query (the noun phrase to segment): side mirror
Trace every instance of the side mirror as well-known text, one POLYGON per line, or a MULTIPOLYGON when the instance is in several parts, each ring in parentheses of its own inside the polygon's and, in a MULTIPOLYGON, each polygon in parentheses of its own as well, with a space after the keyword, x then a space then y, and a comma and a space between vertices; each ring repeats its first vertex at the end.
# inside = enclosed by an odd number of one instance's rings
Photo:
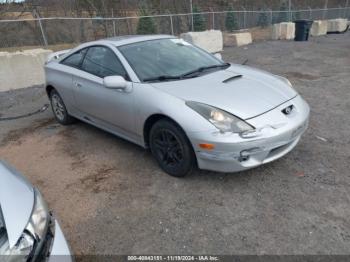
POLYGON ((119 89, 123 90, 127 88, 127 81, 121 76, 106 76, 103 81, 104 85, 106 88, 115 89, 119 89))
POLYGON ((222 56, 221 53, 215 53, 214 56, 219 59, 222 60, 222 56))

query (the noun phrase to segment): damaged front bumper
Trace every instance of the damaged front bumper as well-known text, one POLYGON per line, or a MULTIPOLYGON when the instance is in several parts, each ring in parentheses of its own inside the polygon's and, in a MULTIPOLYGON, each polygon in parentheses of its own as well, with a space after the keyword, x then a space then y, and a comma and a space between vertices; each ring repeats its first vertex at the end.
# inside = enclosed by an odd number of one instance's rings
POLYGON ((257 128, 252 132, 242 135, 230 133, 220 133, 219 131, 207 132, 198 132, 188 134, 195 151, 197 159, 198 167, 202 169, 223 172, 236 172, 252 168, 275 160, 283 156, 292 150, 297 144, 308 126, 309 113, 310 109, 306 102, 299 96, 262 115, 246 120, 250 124, 257 128), (214 150, 206 150, 199 147, 200 143, 209 143, 214 145, 214 150), (290 114, 286 115, 282 112, 285 108, 293 105, 293 110, 290 114))

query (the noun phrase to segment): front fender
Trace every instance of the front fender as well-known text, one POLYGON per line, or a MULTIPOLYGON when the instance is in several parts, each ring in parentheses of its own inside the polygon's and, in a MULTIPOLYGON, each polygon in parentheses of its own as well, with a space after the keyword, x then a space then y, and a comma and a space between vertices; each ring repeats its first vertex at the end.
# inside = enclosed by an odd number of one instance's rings
POLYGON ((217 129, 208 121, 185 104, 186 101, 182 100, 148 84, 142 83, 134 83, 134 89, 136 109, 136 133, 143 137, 143 133, 146 120, 153 115, 157 114, 167 116, 181 126, 185 133, 211 131, 217 131, 217 129))

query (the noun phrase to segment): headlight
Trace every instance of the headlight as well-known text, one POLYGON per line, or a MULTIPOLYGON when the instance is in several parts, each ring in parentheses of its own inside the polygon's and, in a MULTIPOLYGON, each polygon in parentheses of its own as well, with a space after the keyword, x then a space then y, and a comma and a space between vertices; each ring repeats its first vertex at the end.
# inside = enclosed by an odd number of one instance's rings
POLYGON ((220 109, 205 104, 189 101, 185 104, 201 115, 210 122, 217 128, 222 132, 227 132, 240 133, 248 131, 252 131, 254 128, 250 125, 244 121, 239 118, 220 109))
POLYGON ((14 247, 10 249, 9 247, 5 248, 3 255, 8 255, 9 261, 27 261, 31 259, 41 247, 45 238, 48 228, 50 220, 50 215, 47 207, 39 191, 35 189, 35 201, 33 210, 31 216, 27 225, 22 235, 14 247))

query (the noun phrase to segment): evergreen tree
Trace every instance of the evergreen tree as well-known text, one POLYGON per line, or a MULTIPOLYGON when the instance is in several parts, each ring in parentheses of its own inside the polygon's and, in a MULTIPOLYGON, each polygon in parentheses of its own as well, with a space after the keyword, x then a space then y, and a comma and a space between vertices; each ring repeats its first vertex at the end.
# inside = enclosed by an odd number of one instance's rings
MULTIPOLYGON (((137 29, 137 34, 155 34, 157 30, 156 31, 156 27, 155 22, 153 17, 141 17, 138 22, 137 29)), ((140 11, 141 16, 147 16, 150 14, 145 10, 147 9, 142 8, 140 11)))
POLYGON ((285 1, 283 1, 281 6, 280 9, 281 13, 280 11, 279 14, 278 22, 287 22, 288 20, 288 12, 286 12, 287 10, 287 6, 285 1))
MULTIPOLYGON (((268 16, 266 12, 260 12, 259 15, 257 25, 258 23, 258 26, 264 27, 268 26, 269 22, 268 21, 268 16)), ((261 10, 259 11, 265 11, 263 10, 259 9, 261 10)))
MULTIPOLYGON (((202 14, 195 14, 197 15, 193 15, 193 21, 194 31, 205 31, 206 29, 206 21, 202 14)), ((199 8, 196 6, 194 6, 193 9, 193 13, 199 13, 201 12, 199 8)))
POLYGON ((294 13, 293 11, 293 20, 300 20, 301 18, 300 12, 299 11, 295 11, 294 13))
POLYGON ((227 31, 231 32, 237 29, 237 23, 236 19, 235 14, 233 11, 232 6, 231 8, 230 6, 229 11, 226 16, 225 25, 227 31))

